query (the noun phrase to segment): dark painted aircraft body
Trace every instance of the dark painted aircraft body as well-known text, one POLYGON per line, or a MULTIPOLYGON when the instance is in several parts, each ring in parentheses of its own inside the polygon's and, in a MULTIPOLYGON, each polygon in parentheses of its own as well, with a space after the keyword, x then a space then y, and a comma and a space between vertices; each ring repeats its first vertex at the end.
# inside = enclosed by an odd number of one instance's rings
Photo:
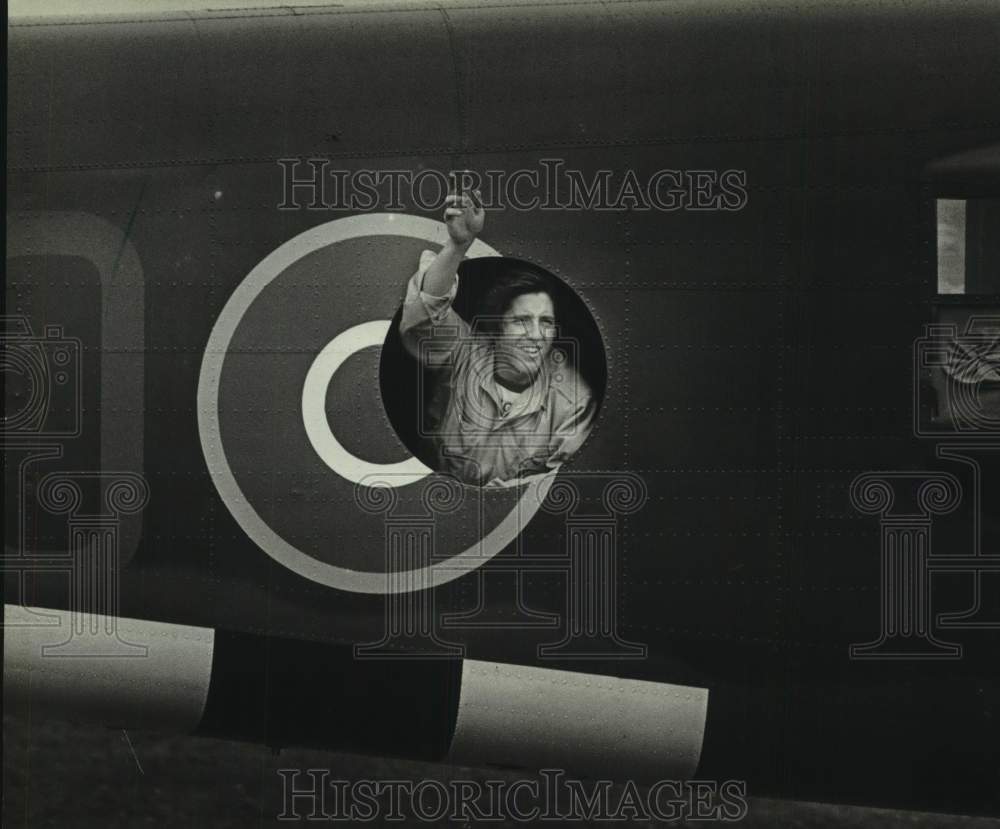
MULTIPOLYGON (((938 292, 937 201, 1000 197, 1000 53, 1000 9, 989 3, 837 4, 613 2, 324 8, 15 23, 9 31, 7 349, 25 347, 53 372, 43 412, 6 424, 7 602, 44 607, 71 607, 69 550, 88 517, 113 517, 117 580, 109 613, 224 630, 234 640, 291 641, 322 663, 325 646, 451 655, 709 688, 708 713, 698 777, 748 779, 751 793, 981 812, 997 811, 1000 786, 1000 633, 995 418, 941 427, 924 397, 929 325, 953 324, 971 338, 1000 306, 995 253, 961 296, 938 292), (422 250, 441 244, 427 228, 441 216, 411 193, 390 205, 383 185, 375 202, 339 202, 360 171, 535 171, 498 196, 480 240, 495 252, 543 265, 577 293, 597 322, 607 377, 594 431, 514 535, 501 528, 529 495, 456 486, 433 474, 375 491, 326 462, 303 426, 303 385, 320 352, 342 332, 376 321, 388 347, 364 339, 326 378, 318 403, 339 446, 372 474, 411 457, 386 409, 395 382, 391 324, 422 250), (930 565, 895 578, 882 571, 889 537, 902 526, 927 542, 930 565), (570 540, 596 524, 616 553, 609 571, 580 574, 570 540), (589 185, 609 169, 605 203, 573 204, 568 178, 557 195, 543 183, 555 160, 589 185), (429 607, 425 630, 394 630, 404 600, 429 607), (433 540, 403 554, 386 542, 400 526, 433 540), (603 613, 591 629, 573 629, 581 604, 603 613), (59 500, 66 480, 82 501, 59 500), (386 568, 421 574, 394 582, 386 568)), ((336 728, 266 729, 249 713, 231 736, 337 745, 336 728)), ((305 658, 292 669, 304 687, 330 670, 305 658)), ((8 388, 7 411, 27 405, 8 388)))

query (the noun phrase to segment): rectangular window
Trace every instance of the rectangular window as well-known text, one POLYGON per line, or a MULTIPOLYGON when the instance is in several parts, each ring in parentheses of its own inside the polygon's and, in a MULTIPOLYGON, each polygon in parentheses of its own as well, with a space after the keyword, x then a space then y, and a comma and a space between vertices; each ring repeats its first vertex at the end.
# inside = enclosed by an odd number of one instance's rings
POLYGON ((1000 198, 940 199, 936 203, 937 233, 937 269, 939 294, 989 294, 1000 293, 1000 198))
POLYGON ((938 294, 965 294, 965 263, 966 201, 954 199, 937 199, 937 258, 938 294))

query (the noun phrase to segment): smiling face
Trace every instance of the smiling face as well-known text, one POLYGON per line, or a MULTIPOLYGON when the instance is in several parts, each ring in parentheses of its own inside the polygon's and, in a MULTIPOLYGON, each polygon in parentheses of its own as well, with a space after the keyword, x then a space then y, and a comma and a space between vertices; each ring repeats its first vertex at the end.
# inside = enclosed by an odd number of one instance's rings
POLYGON ((503 315, 496 345, 496 374, 501 382, 514 388, 527 386, 533 381, 552 348, 556 327, 555 311, 552 299, 547 292, 534 292, 516 295, 503 315))

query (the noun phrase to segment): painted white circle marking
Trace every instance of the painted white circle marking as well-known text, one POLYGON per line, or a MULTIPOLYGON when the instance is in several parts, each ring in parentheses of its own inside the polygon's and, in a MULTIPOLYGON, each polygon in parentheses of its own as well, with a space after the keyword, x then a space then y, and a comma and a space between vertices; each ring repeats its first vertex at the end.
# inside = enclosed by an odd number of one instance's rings
POLYGON ((329 385, 335 373, 348 357, 368 347, 381 346, 390 328, 391 320, 376 320, 357 325, 337 335, 319 354, 310 367, 303 386, 302 399, 303 423, 310 442, 321 459, 340 476, 355 483, 366 481, 370 486, 401 486, 414 483, 433 471, 414 456, 397 463, 380 464, 363 460, 349 452, 338 440, 330 427, 326 411, 326 399, 329 385), (379 475, 386 475, 384 479, 372 478, 379 475))
MULTIPOLYGON (((219 395, 223 365, 232 339, 245 314, 268 285, 304 256, 343 240, 381 235, 410 237, 442 246, 448 237, 444 223, 405 214, 377 213, 346 217, 318 225, 285 242, 260 261, 234 291, 218 317, 206 345, 199 377, 197 402, 199 434, 208 470, 224 503, 247 536, 269 556, 298 575, 323 585, 360 593, 397 593, 433 587, 450 581, 481 566, 513 541, 541 506, 557 472, 526 478, 522 495, 511 511, 477 543, 448 559, 415 570, 395 573, 357 571, 323 562, 292 545, 272 529, 249 502, 235 478, 222 445, 219 395)), ((501 255, 479 239, 470 248, 467 258, 501 255)), ((341 476, 349 467, 334 452, 334 471, 341 476)), ((353 327, 342 334, 366 325, 387 325, 381 319, 353 327)), ((315 375, 320 379, 327 369, 323 363, 315 375)), ((320 447, 330 448, 321 434, 320 447)), ((370 464, 384 474, 384 465, 370 464)), ((310 409, 316 404, 310 397, 310 409)), ((368 338, 373 330, 365 329, 368 338)), ((337 342, 336 336, 327 348, 337 342)))

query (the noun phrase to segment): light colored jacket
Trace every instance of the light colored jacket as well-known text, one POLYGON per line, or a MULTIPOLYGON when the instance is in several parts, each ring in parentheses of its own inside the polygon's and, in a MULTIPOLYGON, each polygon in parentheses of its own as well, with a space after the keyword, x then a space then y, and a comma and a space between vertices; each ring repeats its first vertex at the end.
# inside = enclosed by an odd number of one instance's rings
POLYGON ((577 452, 591 428, 596 408, 592 393, 561 348, 553 348, 533 384, 521 394, 514 394, 496 382, 493 369, 493 345, 488 335, 478 334, 452 308, 458 288, 458 275, 446 296, 434 296, 422 290, 423 276, 435 254, 425 250, 418 269, 408 283, 399 329, 405 348, 429 370, 434 381, 432 389, 422 389, 420 433, 435 447, 438 471, 449 472, 465 482, 491 486, 515 485, 527 476, 551 471, 577 452))

